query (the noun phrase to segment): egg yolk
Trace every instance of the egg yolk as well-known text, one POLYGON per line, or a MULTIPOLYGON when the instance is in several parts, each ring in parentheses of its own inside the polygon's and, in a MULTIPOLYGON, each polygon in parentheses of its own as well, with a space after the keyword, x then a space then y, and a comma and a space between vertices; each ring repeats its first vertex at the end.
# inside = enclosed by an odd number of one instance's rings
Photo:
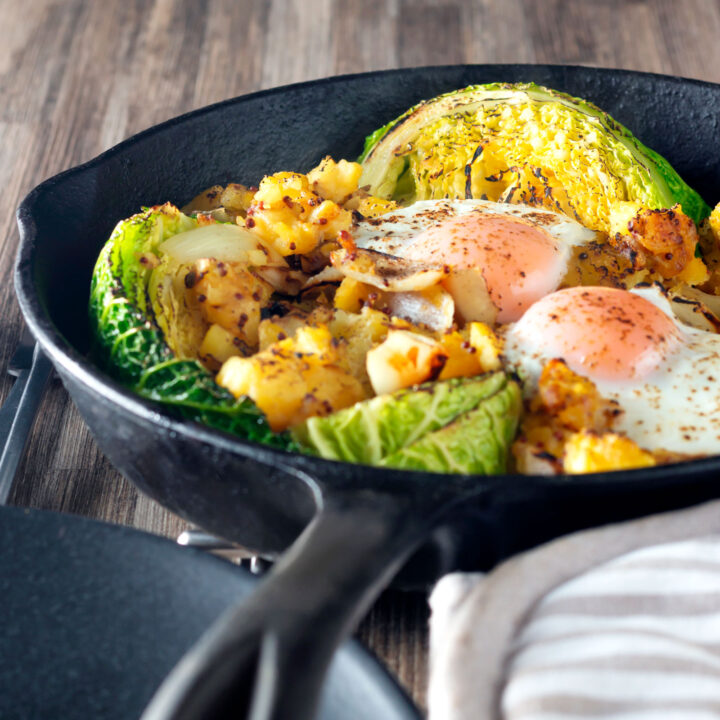
POLYGON ((538 301, 524 315, 511 331, 516 338, 530 347, 537 348, 539 356, 563 358, 571 369, 594 380, 633 380, 644 378, 658 368, 667 356, 681 344, 680 334, 673 320, 651 302, 636 294, 622 289, 595 287, 574 287, 555 292, 538 301))
POLYGON ((404 254, 408 259, 444 264, 457 269, 476 268, 481 270, 492 301, 498 309, 498 323, 514 322, 536 301, 557 288, 565 274, 569 249, 556 241, 544 228, 518 218, 501 215, 471 212, 450 219, 419 234, 404 254))

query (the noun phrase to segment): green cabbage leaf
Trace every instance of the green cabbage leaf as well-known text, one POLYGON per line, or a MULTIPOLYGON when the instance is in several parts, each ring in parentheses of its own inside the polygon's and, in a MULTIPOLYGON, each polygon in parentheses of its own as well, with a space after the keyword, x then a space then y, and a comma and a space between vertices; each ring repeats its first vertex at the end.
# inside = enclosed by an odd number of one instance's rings
POLYGON ((512 182, 525 172, 542 180, 523 202, 545 204, 549 196, 563 210, 594 230, 607 230, 609 208, 617 201, 636 201, 651 209, 668 208, 678 203, 697 224, 710 214, 710 207, 682 179, 665 159, 639 141, 630 131, 590 102, 531 83, 511 84, 495 83, 472 86, 422 102, 368 136, 360 160, 364 168, 360 183, 373 194, 407 203, 426 199, 479 197, 484 194, 491 200, 505 200, 512 195, 512 182), (563 198, 552 197, 558 185, 563 187, 563 198), (491 196, 493 182, 498 189, 496 197, 491 196))
POLYGON ((155 312, 163 305, 157 302, 157 288, 163 283, 151 282, 157 265, 160 245, 169 238, 197 227, 197 221, 169 204, 145 210, 118 224, 99 255, 92 276, 89 309, 97 359, 109 374, 142 396, 159 403, 179 416, 256 441, 282 448, 295 449, 295 445, 287 434, 276 434, 271 431, 262 412, 247 398, 235 399, 228 391, 216 384, 211 373, 196 360, 177 357, 168 344, 155 312))
POLYGON ((502 472, 506 469, 508 451, 517 429, 521 408, 519 384, 501 370, 479 376, 428 383, 364 401, 324 417, 313 417, 292 429, 293 435, 303 448, 324 458, 381 466, 438 472, 488 474, 502 472))

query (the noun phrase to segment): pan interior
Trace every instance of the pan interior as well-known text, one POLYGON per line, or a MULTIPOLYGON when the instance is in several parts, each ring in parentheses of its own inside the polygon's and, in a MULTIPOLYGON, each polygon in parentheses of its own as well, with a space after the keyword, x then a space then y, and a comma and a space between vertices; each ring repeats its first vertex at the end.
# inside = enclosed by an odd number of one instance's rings
MULTIPOLYGON (((283 169, 307 171, 326 155, 353 159, 360 153, 365 136, 420 100, 467 85, 497 81, 531 81, 593 101, 630 129, 641 141, 667 158, 683 178, 711 204, 720 198, 720 135, 717 131, 720 86, 656 75, 579 67, 528 65, 487 65, 408 69, 328 79, 257 93, 196 111, 135 136, 85 165, 44 182, 27 197, 19 211, 22 234, 16 285, 25 315, 56 362, 64 366, 62 377, 104 452, 125 475, 172 510, 218 534, 267 553, 278 552, 293 539, 314 513, 319 496, 308 484, 295 482, 303 474, 317 481, 320 492, 361 485, 384 490, 394 482, 400 492, 416 483, 436 484, 438 478, 416 473, 390 473, 296 456, 281 457, 257 445, 249 450, 215 433, 205 433, 200 449, 187 442, 178 447, 170 421, 158 412, 129 413, 115 401, 102 401, 108 390, 87 356, 90 348, 87 308, 91 272, 99 251, 117 221, 147 206, 169 201, 181 205, 207 186, 233 181, 255 185, 265 174, 283 169), (136 441, 148 438, 147 451, 141 455, 125 441, 130 436, 136 441), (177 463, 165 463, 158 449, 161 445, 177 463)), ((628 483, 629 472, 584 479, 572 484, 541 478, 526 478, 528 493, 520 498, 517 479, 496 478, 503 488, 503 509, 466 514, 474 530, 460 533, 473 540, 469 553, 477 554, 477 529, 482 526, 503 546, 492 550, 493 559, 564 531, 700 500, 715 491, 699 486, 695 494, 688 487, 689 477, 682 479, 684 498, 648 496, 645 480, 658 487, 679 485, 675 472, 658 468, 642 475, 643 481, 628 483), (619 493, 637 492, 636 503, 616 504, 619 493), (530 521, 518 524, 517 502, 525 505, 530 521), (532 497, 548 504, 545 515, 532 497), (588 503, 588 497, 605 501, 588 503)), ((693 472, 707 483, 719 463, 705 460, 693 472)))

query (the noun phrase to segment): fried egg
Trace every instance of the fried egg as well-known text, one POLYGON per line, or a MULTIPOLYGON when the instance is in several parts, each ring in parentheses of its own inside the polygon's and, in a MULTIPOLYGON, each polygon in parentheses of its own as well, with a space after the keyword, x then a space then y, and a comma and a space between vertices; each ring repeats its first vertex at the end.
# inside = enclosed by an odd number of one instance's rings
POLYGON ((359 220, 353 228, 353 237, 357 246, 417 262, 459 270, 476 268, 481 271, 493 304, 498 308, 497 321, 503 323, 516 322, 533 303, 559 287, 567 271, 574 247, 585 245, 597 239, 595 233, 568 217, 544 209, 479 200, 430 200, 417 202, 412 205, 375 218, 359 220))
POLYGON ((593 381, 603 396, 617 401, 622 411, 614 425, 614 430, 625 434, 643 448, 693 454, 719 454, 720 447, 720 335, 691 327, 678 321, 663 290, 657 285, 628 290, 602 287, 573 287, 551 293, 532 305, 519 321, 507 327, 504 333, 506 361, 526 381, 526 391, 532 394, 544 366, 550 359, 561 358, 575 372, 593 381))

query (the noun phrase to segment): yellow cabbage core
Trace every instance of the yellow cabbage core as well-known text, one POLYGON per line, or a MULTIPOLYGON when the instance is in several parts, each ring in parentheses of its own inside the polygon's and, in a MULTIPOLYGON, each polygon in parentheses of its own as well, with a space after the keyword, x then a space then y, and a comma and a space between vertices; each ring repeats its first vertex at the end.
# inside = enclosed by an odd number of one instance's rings
POLYGON ((607 232, 610 209, 616 202, 626 200, 632 195, 628 191, 634 185, 651 182, 649 171, 635 162, 629 148, 597 127, 595 119, 580 112, 571 112, 560 102, 494 105, 478 103, 469 110, 444 116, 424 128, 411 144, 395 154, 407 158, 415 189, 415 199, 482 197, 495 201, 521 202, 564 212, 592 229, 607 232))

